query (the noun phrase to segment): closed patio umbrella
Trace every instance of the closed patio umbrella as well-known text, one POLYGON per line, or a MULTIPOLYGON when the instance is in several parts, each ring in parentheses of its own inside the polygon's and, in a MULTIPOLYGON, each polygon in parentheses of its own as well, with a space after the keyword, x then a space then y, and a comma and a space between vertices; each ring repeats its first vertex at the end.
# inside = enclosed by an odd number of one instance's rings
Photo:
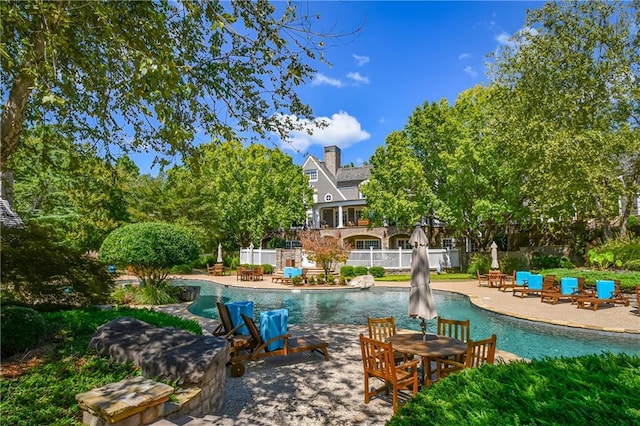
POLYGON ((223 263, 222 252, 222 247, 220 242, 218 246, 217 257, 217 263, 223 263))
POLYGON ((411 276, 411 284, 409 304, 409 316, 413 318, 421 318, 421 326, 423 335, 426 335, 426 320, 434 319, 437 315, 435 303, 430 285, 430 274, 428 254, 427 250, 428 244, 427 238, 421 226, 417 224, 408 242, 412 245, 411 276))
POLYGON ((497 245, 494 240, 490 246, 491 248, 491 259, 492 257, 491 268, 494 269, 499 269, 498 254, 497 245))
POLYGON ((250 265, 253 265, 254 247, 253 243, 251 242, 249 246, 249 257, 250 265))

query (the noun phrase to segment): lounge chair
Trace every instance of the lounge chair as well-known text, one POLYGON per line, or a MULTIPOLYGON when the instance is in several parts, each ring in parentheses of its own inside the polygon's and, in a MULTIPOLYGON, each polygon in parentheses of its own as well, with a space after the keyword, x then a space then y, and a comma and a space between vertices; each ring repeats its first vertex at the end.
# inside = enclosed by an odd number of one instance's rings
POLYGON ((398 394, 400 390, 406 389, 410 389, 414 397, 418 391, 418 365, 421 360, 418 359, 398 364, 394 358, 394 352, 392 343, 387 343, 377 340, 368 338, 361 334, 359 335, 364 371, 365 404, 368 404, 372 396, 384 392, 388 395, 390 386, 392 389, 392 400, 394 415, 397 411, 398 405, 398 394), (374 377, 383 381, 383 385, 379 388, 370 389, 369 379, 374 377))
POLYGON ((609 304, 621 303, 628 307, 629 303, 629 298, 623 295, 620 290, 619 280, 597 280, 595 294, 576 298, 578 308, 587 308, 597 310, 601 303, 611 303, 609 304))
POLYGON ((248 349, 231 357, 231 375, 234 377, 239 377, 243 375, 245 370, 244 361, 264 358, 274 356, 284 356, 300 352, 315 351, 322 353, 324 355, 325 361, 329 361, 328 347, 328 343, 312 335, 293 337, 289 334, 276 336, 266 341, 262 339, 258 328, 253 319, 244 314, 241 314, 244 322, 249 331, 250 339, 250 343, 248 349), (284 343, 283 348, 271 351, 267 351, 267 347, 273 342, 283 339, 284 343))
POLYGON ((494 333, 490 338, 476 341, 470 339, 467 343, 467 351, 463 363, 456 359, 444 358, 436 358, 436 373, 438 380, 451 374, 467 368, 479 367, 486 363, 490 364, 494 364, 496 345, 496 336, 494 333))
POLYGON ((251 335, 238 334, 238 330, 244 326, 244 324, 240 324, 234 328, 229 308, 226 305, 218 301, 216 302, 221 324, 211 333, 215 336, 223 336, 229 341, 230 347, 230 357, 232 358, 239 355, 243 352, 251 349, 256 345, 251 340, 251 335))
POLYGON ((541 302, 550 302, 555 305, 561 299, 566 299, 571 300, 575 296, 579 294, 579 282, 582 281, 582 287, 584 288, 584 278, 568 277, 562 277, 560 281, 560 287, 550 287, 543 290, 541 294, 541 302))
POLYGON ((529 294, 535 294, 540 295, 544 290, 554 286, 555 282, 555 275, 549 275, 543 276, 539 274, 530 274, 525 285, 521 286, 514 287, 513 292, 513 296, 519 295, 520 299, 529 294))

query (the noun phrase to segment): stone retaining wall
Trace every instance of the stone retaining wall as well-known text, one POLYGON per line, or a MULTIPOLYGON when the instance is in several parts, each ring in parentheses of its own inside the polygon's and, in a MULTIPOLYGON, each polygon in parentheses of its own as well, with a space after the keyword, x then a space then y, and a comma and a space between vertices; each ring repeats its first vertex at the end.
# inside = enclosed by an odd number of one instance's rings
POLYGON ((177 402, 167 402, 162 412, 162 417, 170 419, 184 415, 200 416, 220 410, 223 402, 226 378, 226 364, 229 358, 229 344, 224 338, 210 336, 199 336, 174 328, 159 328, 134 318, 124 317, 112 321, 99 328, 90 341, 90 346, 119 362, 131 361, 141 368, 143 377, 175 382, 179 387, 174 396, 177 402))

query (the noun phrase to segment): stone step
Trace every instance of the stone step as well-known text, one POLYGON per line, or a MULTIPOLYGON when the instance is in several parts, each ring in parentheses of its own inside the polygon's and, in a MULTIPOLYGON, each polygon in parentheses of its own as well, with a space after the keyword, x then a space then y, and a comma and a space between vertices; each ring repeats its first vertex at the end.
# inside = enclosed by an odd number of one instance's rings
POLYGON ((214 415, 207 415, 203 417, 181 416, 171 420, 163 419, 152 424, 149 426, 220 426, 232 426, 235 424, 234 420, 230 418, 226 418, 214 415))

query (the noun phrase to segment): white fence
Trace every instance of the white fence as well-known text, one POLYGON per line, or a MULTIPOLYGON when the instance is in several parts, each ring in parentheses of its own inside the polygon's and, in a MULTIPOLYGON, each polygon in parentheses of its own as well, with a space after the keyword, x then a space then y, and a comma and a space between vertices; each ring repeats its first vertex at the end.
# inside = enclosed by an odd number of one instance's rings
MULTIPOLYGON (((390 250, 371 249, 367 250, 352 250, 346 264, 353 266, 363 266, 368 267, 377 266, 381 266, 387 269, 409 270, 411 266, 411 262, 412 250, 399 248, 390 250)), ((436 270, 460 267, 460 258, 458 249, 428 249, 430 268, 436 270)), ((240 249, 240 264, 270 264, 276 267, 276 253, 275 249, 259 249, 253 249, 253 261, 251 258, 251 249, 240 249)))

